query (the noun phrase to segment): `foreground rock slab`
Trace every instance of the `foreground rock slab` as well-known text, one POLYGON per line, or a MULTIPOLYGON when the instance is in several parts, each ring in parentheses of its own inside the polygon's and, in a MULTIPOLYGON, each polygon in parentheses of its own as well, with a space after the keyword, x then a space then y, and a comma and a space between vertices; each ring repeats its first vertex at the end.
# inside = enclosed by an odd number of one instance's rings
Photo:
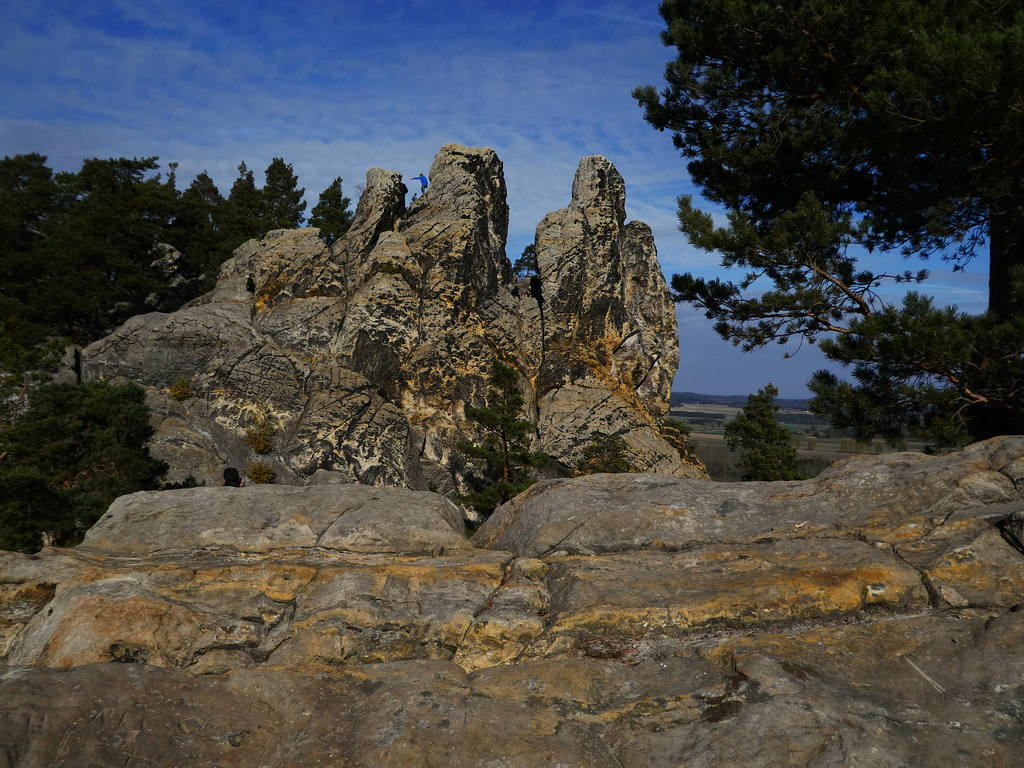
POLYGON ((739 639, 704 645, 690 654, 656 653, 631 662, 571 659, 492 667, 468 674, 454 662, 439 660, 348 666, 313 673, 299 669, 241 669, 216 677, 138 664, 95 664, 66 669, 13 668, 0 673, 0 732, 9 766, 193 765, 255 766, 505 765, 526 768, 548 764, 603 767, 708 766, 935 766, 965 764, 1008 767, 1020 765, 1022 687, 1024 615, 1016 613, 998 619, 929 617, 739 639))
POLYGON ((1020 766, 1024 729, 1024 557, 1017 534, 1023 516, 1024 438, 1007 436, 940 457, 900 454, 847 460, 810 482, 719 484, 655 475, 611 475, 541 483, 503 507, 468 541, 451 505, 437 494, 358 486, 206 488, 126 496, 116 502, 80 547, 29 556, 0 552, 0 765, 439 766, 814 766, 1020 766))

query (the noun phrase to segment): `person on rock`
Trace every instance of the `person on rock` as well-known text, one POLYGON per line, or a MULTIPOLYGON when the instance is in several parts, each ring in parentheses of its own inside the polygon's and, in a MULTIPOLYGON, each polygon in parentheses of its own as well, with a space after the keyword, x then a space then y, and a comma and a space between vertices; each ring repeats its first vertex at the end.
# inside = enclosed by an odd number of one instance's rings
POLYGON ((254 293, 256 289, 256 285, 251 275, 247 276, 246 285, 246 290, 251 293, 254 293))
POLYGON ((427 178, 421 173, 418 177, 413 177, 413 180, 419 180, 421 183, 421 194, 425 194, 429 183, 427 178))
POLYGON ((224 469, 223 476, 224 478, 223 485, 231 487, 244 487, 246 484, 246 478, 240 475, 237 469, 232 467, 224 469))

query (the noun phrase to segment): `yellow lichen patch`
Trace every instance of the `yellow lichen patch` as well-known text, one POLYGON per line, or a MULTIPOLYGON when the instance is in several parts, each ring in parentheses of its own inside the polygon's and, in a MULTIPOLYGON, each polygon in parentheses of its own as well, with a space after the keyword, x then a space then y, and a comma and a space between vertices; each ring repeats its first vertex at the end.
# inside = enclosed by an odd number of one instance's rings
POLYGON ((862 536, 868 541, 877 542, 893 545, 902 545, 921 538, 929 533, 934 527, 926 516, 919 516, 904 518, 897 513, 883 510, 874 514, 869 522, 860 531, 862 536))
POLYGON ((291 628, 294 637, 289 654, 314 653, 316 643, 305 635, 327 632, 353 633, 344 651, 362 662, 389 661, 410 658, 450 658, 462 642, 475 617, 486 609, 501 583, 507 557, 489 553, 474 554, 442 563, 434 558, 413 558, 339 557, 325 563, 307 587, 291 628))
POLYGON ((311 567, 281 563, 261 563, 252 565, 235 565, 225 568, 197 571, 194 579, 185 587, 191 592, 223 590, 232 591, 245 588, 250 594, 261 594, 274 601, 287 602, 294 600, 297 592, 305 588, 318 571, 311 567))
MULTIPOLYGON (((968 545, 955 548, 924 569, 927 576, 942 598, 953 605, 998 605, 1011 606, 1020 604, 1024 596, 1024 559, 1007 547, 1003 557, 993 558, 990 550, 984 554, 976 546, 968 545)), ((994 542, 997 547, 1001 542, 994 542)))
POLYGON ((337 627, 329 626, 316 631, 296 631, 277 648, 268 660, 267 666, 284 666, 289 667, 311 665, 326 665, 331 666, 343 663, 357 652, 359 642, 357 634, 337 627))
POLYGON ((787 622, 854 612, 868 605, 885 605, 893 608, 926 607, 928 597, 917 572, 891 555, 859 542, 832 540, 811 544, 806 541, 781 541, 765 546, 708 547, 680 554, 609 555, 587 558, 567 558, 557 566, 560 589, 552 596, 552 609, 557 613, 551 632, 595 633, 616 632, 636 635, 654 631, 683 632, 692 627, 722 623, 731 626, 755 625, 768 622, 787 622), (628 582, 629 591, 616 586, 628 582))
POLYGON ((460 644, 454 658, 455 662, 468 672, 487 667, 513 662, 521 656, 529 646, 544 630, 543 619, 528 614, 507 612, 500 614, 485 612, 478 620, 474 621, 460 644))

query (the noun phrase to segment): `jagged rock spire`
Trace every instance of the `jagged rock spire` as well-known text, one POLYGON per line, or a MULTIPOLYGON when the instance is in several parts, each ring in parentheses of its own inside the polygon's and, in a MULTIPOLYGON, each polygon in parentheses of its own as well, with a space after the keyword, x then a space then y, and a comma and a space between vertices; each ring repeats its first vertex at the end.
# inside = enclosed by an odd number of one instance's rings
POLYGON ((543 317, 536 301, 511 295, 512 267, 505 253, 509 216, 502 164, 493 150, 446 144, 433 161, 430 189, 409 202, 399 172, 370 168, 350 232, 327 250, 313 229, 279 230, 243 245, 223 267, 215 290, 175 313, 140 316, 83 352, 85 377, 126 376, 148 387, 159 424, 152 451, 172 466, 172 477, 218 477, 224 464, 245 465, 254 458, 244 434, 258 410, 269 411, 276 432, 269 460, 282 482, 303 482, 319 470, 335 471, 341 481, 449 490, 460 476, 450 463, 467 431, 464 405, 480 405, 495 356, 519 370, 529 412, 538 423, 537 444, 566 467, 574 465, 592 431, 624 432, 637 468, 681 475, 699 475, 658 432, 657 422, 666 412, 678 355, 674 310, 647 225, 625 222, 625 184, 610 161, 596 156, 581 160, 568 208, 549 214, 537 229, 538 257, 545 300, 543 317), (169 399, 165 389, 183 374, 197 396, 184 404, 169 399), (245 291, 245 277, 256 278, 256 294, 245 291))

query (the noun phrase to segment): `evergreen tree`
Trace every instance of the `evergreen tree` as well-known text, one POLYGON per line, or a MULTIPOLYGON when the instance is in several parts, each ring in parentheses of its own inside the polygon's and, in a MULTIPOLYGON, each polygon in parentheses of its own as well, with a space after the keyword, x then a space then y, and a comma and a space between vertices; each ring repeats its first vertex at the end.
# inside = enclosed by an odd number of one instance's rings
POLYGON ((0 547, 32 551, 47 542, 68 546, 76 544, 116 497, 127 493, 157 488, 167 466, 151 458, 145 443, 152 433, 144 390, 136 384, 113 386, 105 382, 93 382, 82 385, 48 384, 31 393, 29 409, 18 422, 0 430, 0 547))
POLYGON ((989 315, 973 316, 960 313, 954 308, 935 308, 931 300, 912 292, 905 297, 901 307, 885 307, 867 317, 850 323, 851 332, 820 342, 829 357, 853 368, 854 384, 825 371, 816 372, 808 387, 815 393, 809 407, 814 413, 830 418, 835 429, 851 428, 857 440, 866 443, 877 435, 894 447, 902 447, 908 435, 923 438, 938 447, 953 447, 968 440, 970 434, 981 437, 1002 434, 1018 434, 1024 431, 1024 383, 1021 357, 1024 352, 1024 316, 1000 322, 989 315), (957 386, 942 386, 952 380, 957 386))
POLYGON ((936 441, 1024 429, 1024 395, 1013 383, 1024 379, 1024 342, 1019 332, 1024 298, 1024 179, 1017 168, 1024 153, 1024 111, 1019 109, 1018 85, 1024 77, 1024 18, 1014 5, 898 0, 822 3, 806 0, 781 5, 740 3, 729 0, 669 0, 660 6, 668 27, 662 39, 679 54, 666 70, 667 89, 639 88, 634 92, 654 128, 671 131, 701 192, 728 212, 728 226, 716 228, 689 196, 680 198, 680 227, 697 248, 721 253, 723 266, 741 268, 747 276, 738 284, 677 274, 672 281, 676 298, 704 308, 721 335, 748 349, 797 336, 838 335, 823 346, 827 355, 853 367, 858 387, 835 386, 826 373, 817 378, 818 409, 841 421, 870 402, 866 413, 908 417, 888 424, 890 440, 937 424, 936 441), (902 268, 903 257, 941 255, 962 270, 988 244, 989 316, 970 320, 951 308, 934 308, 924 296, 909 297, 902 307, 885 304, 878 289, 885 283, 924 282, 928 271, 902 268), (939 326, 970 339, 966 377, 949 364, 952 348, 945 337, 928 332, 939 326), (857 266, 857 248, 892 254, 893 269, 874 273, 857 266), (891 345, 880 335, 888 329, 923 331, 904 345, 891 345), (1015 338, 1008 349, 997 344, 1015 338))
POLYGON ((211 287, 221 264, 232 255, 228 248, 223 227, 226 214, 226 201, 207 172, 203 170, 181 195, 178 214, 166 239, 185 256, 188 278, 206 276, 205 288, 211 287))
POLYGON ((63 362, 63 353, 70 340, 62 337, 53 337, 40 342, 37 336, 41 329, 34 327, 27 331, 20 327, 17 319, 0 320, 0 427, 16 424, 28 406, 28 399, 32 390, 50 381, 63 362))
POLYGON ((457 498, 461 501, 485 516, 489 516, 496 507, 516 496, 535 482, 529 468, 545 465, 550 458, 545 454, 530 451, 530 438, 535 429, 533 423, 521 417, 524 399, 519 389, 519 374, 515 369, 495 359, 492 366, 485 406, 480 408, 466 406, 465 411, 467 418, 476 423, 484 433, 482 443, 460 442, 458 448, 466 456, 481 463, 480 474, 473 478, 474 490, 457 498))
POLYGON ((51 169, 46 166, 46 158, 38 153, 4 158, 0 163, 0 290, 0 320, 12 321, 16 318, 22 323, 31 323, 38 318, 35 310, 28 301, 45 272, 45 263, 37 257, 38 247, 50 236, 54 217, 57 212, 57 188, 51 169))
POLYGON ((45 260, 39 255, 41 247, 51 235, 57 212, 57 185, 43 155, 31 154, 4 158, 0 163, 0 423, 16 419, 29 387, 40 379, 35 372, 52 366, 52 349, 42 350, 41 346, 52 333, 49 327, 51 310, 36 301, 47 272, 45 260))
POLYGON ((576 465, 576 474, 619 473, 627 473, 634 470, 627 457, 626 453, 628 445, 620 433, 610 434, 595 431, 590 434, 591 442, 583 448, 581 461, 576 465))
POLYGON ((725 427, 726 442, 731 451, 744 450, 737 463, 742 472, 743 480, 791 480, 800 478, 797 468, 797 456, 790 431, 778 423, 776 417, 779 407, 774 401, 779 391, 770 384, 757 393, 748 396, 747 405, 725 427))
POLYGON ((516 276, 521 279, 521 278, 532 275, 539 275, 538 260, 535 243, 526 245, 521 255, 513 264, 513 270, 516 276))
POLYGON ((350 198, 343 195, 342 188, 342 178, 338 177, 320 194, 318 203, 313 207, 309 221, 309 225, 320 229, 320 235, 326 244, 330 245, 343 237, 350 227, 354 217, 353 213, 350 209, 351 202, 350 198))
POLYGON ((171 179, 165 183, 157 172, 157 158, 133 159, 85 160, 80 172, 56 174, 58 210, 48 236, 33 252, 45 267, 39 284, 30 296, 45 325, 83 345, 97 339, 133 315, 148 310, 147 298, 165 288, 150 269, 154 248, 161 239, 176 211, 178 194, 171 179))
POLYGON ((228 250, 232 251, 250 239, 262 237, 266 231, 265 223, 267 220, 264 194, 256 187, 253 173, 243 161, 238 167, 239 174, 233 184, 226 202, 223 224, 223 230, 228 250))
POLYGON ((265 184, 262 190, 264 211, 263 232, 278 229, 298 228, 303 222, 307 203, 302 199, 306 189, 298 189, 298 178, 294 173, 291 164, 285 164, 282 158, 274 158, 265 171, 265 184))
POLYGON ((21 467, 5 468, 0 463, 0 550, 34 553, 47 544, 67 541, 72 546, 80 537, 73 522, 68 531, 69 505, 67 495, 62 489, 51 486, 47 477, 34 467, 21 467))

